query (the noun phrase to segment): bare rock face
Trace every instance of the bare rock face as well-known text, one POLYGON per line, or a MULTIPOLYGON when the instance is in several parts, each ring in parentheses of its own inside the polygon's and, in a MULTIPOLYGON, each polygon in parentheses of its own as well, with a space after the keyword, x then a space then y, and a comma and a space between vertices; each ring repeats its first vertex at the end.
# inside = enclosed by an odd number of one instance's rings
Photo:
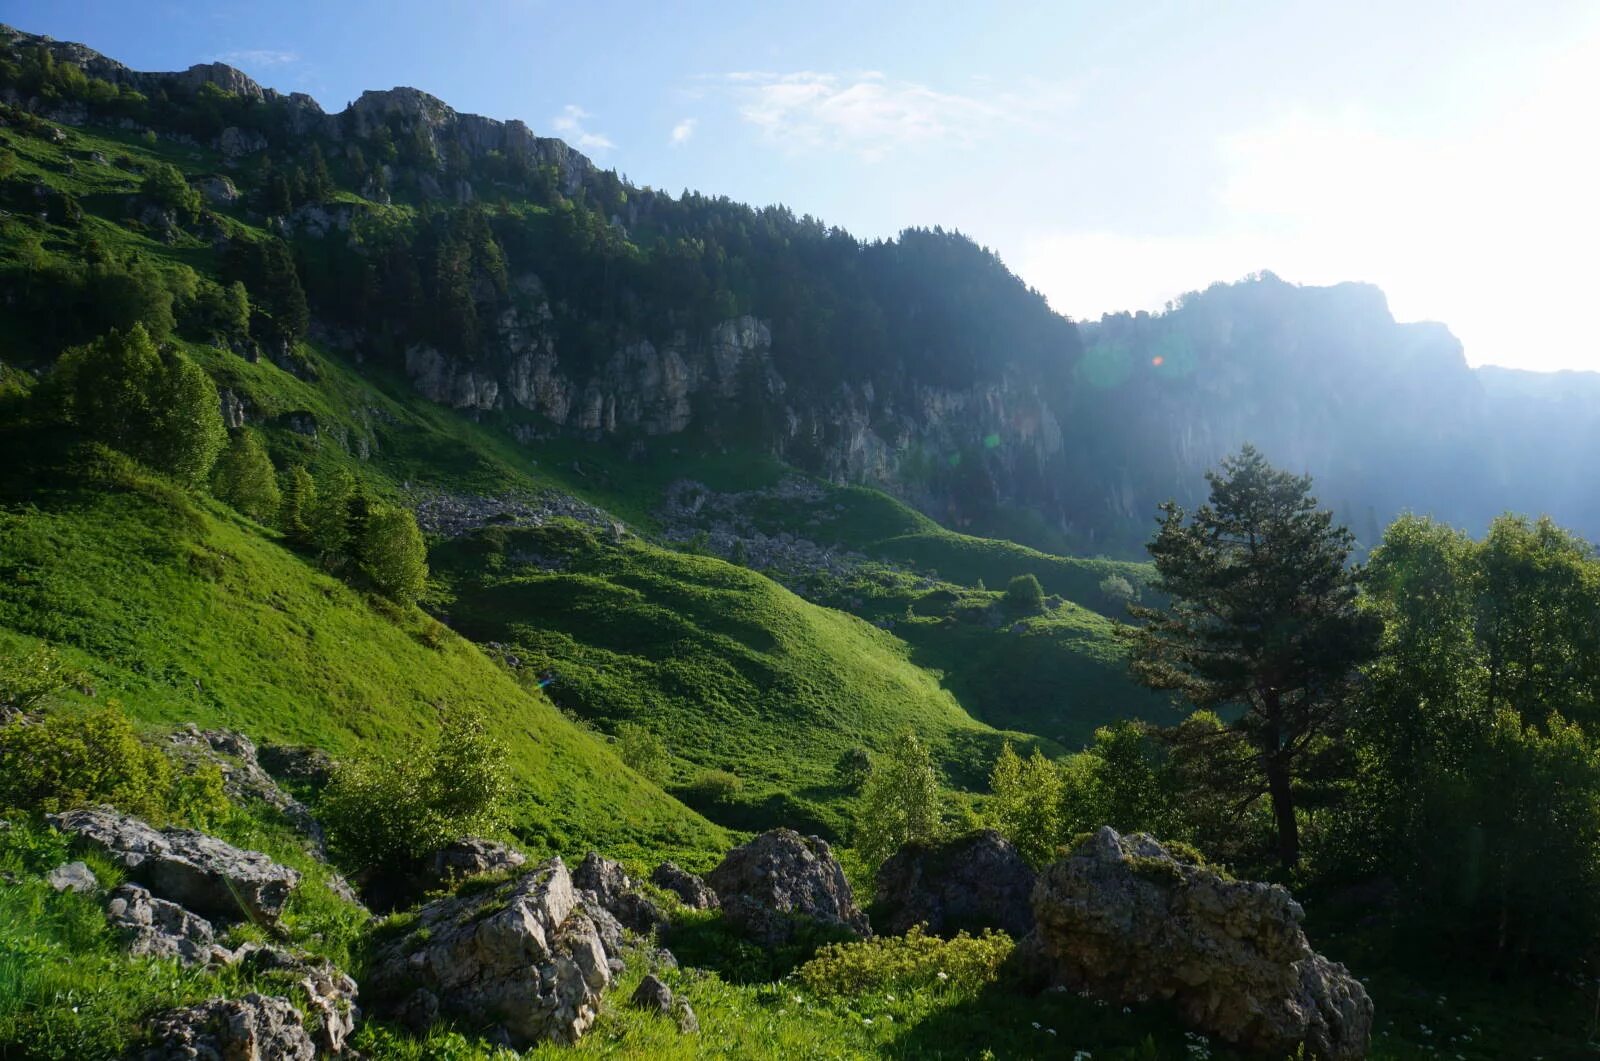
POLYGON ((46 881, 53 890, 60 892, 93 893, 98 887, 98 879, 83 861, 74 861, 55 867, 46 876, 46 881))
POLYGON ((301 1013, 285 998, 252 993, 236 1000, 217 999, 161 1014, 151 1022, 151 1034, 157 1045, 142 1054, 143 1061, 309 1061, 316 1056, 316 1048, 304 1025, 301 1013))
POLYGON ((730 852, 706 880, 720 898, 726 921, 736 929, 770 945, 786 941, 804 924, 843 930, 861 937, 872 934, 866 915, 855 906, 849 883, 827 843, 817 837, 802 837, 793 830, 780 828, 763 834, 730 852))
POLYGON ((242 850, 197 831, 171 828, 158 831, 139 819, 105 807, 76 810, 47 817, 51 825, 74 836, 78 842, 98 848, 154 894, 203 915, 234 919, 247 918, 274 923, 280 918, 291 892, 301 880, 298 872, 277 863, 261 853, 242 850))
POLYGON ((1001 929, 1019 940, 1033 929, 1034 919, 1031 904, 1036 875, 1013 846, 995 830, 984 830, 959 839, 930 846, 908 845, 884 863, 875 879, 877 901, 884 914, 880 915, 880 931, 898 935, 921 923, 932 933, 949 936, 961 930, 1001 929))
POLYGON ((124 936, 127 952, 133 955, 175 959, 184 965, 201 966, 223 965, 233 962, 234 954, 216 942, 216 934, 212 923, 174 903, 154 897, 149 890, 136 884, 124 883, 114 890, 106 906, 107 921, 124 936))
POLYGON ((560 858, 552 858, 518 879, 475 894, 444 898, 422 907, 410 932, 377 948, 363 986, 379 1008, 400 1018, 431 1008, 425 995, 431 995, 439 1014, 480 1025, 500 1025, 510 1045, 521 1050, 543 1041, 574 1042, 596 1019, 601 994, 610 982, 610 970, 595 925, 581 909, 571 876, 560 858))
POLYGON ((678 867, 674 862, 667 861, 656 867, 651 876, 651 882, 657 886, 676 895, 689 908, 702 910, 718 908, 720 903, 716 893, 709 888, 703 879, 678 867))
POLYGON ((1038 933, 1029 941, 1057 983, 1122 1003, 1145 997, 1171 1000, 1184 1020, 1197 1029, 1263 1055, 1284 1057, 1304 1045, 1307 1055, 1329 1061, 1352 1061, 1366 1056, 1373 1019, 1373 1001, 1345 968, 1313 952, 1301 928, 1303 911, 1281 885, 1225 880, 1213 871, 1178 860, 1158 842, 1143 833, 1123 836, 1104 826, 1071 854, 1042 872, 1032 898, 1038 933))

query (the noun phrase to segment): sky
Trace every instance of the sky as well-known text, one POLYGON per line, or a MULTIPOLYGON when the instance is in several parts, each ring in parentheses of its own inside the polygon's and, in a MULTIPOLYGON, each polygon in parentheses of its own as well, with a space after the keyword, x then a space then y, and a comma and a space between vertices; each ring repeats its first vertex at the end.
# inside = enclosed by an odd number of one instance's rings
POLYGON ((757 205, 779 202, 870 239, 917 225, 958 229, 995 251, 1059 311, 1089 321, 1116 310, 1158 309, 1181 293, 1267 269, 1296 284, 1366 281, 1382 287, 1398 320, 1443 320, 1462 341, 1470 363, 1600 370, 1600 333, 1586 317, 1600 287, 1600 3, 1561 0, 1270 2, 852 2, 662 3, 394 0, 190 0, 0 0, 0 22, 89 45, 138 69, 176 69, 220 59, 283 91, 306 91, 335 111, 371 87, 418 86, 462 111, 524 120, 539 134, 560 136, 639 185, 725 195, 757 205))

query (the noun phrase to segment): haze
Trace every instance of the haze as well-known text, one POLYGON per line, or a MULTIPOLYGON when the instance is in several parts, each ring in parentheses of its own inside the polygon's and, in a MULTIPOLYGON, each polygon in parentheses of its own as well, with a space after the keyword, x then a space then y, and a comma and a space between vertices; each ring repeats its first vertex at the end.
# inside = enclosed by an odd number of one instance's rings
POLYGON ((1443 320, 1462 339, 1469 361, 1539 369, 1600 369, 1600 351, 1576 318, 1600 283, 1593 247, 1600 242, 1600 160, 1589 131, 1600 88, 1600 9, 1588 3, 1229 4, 1223 13, 1193 5, 987 4, 929 14, 921 4, 584 5, 508 2, 462 6, 419 2, 131 5, 50 0, 6 0, 0 21, 99 48, 140 69, 179 69, 205 57, 227 62, 278 89, 307 91, 335 110, 365 89, 414 84, 462 110, 525 120, 539 132, 561 136, 641 185, 697 189, 755 203, 782 202, 868 237, 915 225, 957 227, 992 247, 1059 310, 1083 319, 1122 309, 1156 309, 1181 292, 1267 268, 1296 283, 1369 280, 1385 289, 1397 318, 1443 320))

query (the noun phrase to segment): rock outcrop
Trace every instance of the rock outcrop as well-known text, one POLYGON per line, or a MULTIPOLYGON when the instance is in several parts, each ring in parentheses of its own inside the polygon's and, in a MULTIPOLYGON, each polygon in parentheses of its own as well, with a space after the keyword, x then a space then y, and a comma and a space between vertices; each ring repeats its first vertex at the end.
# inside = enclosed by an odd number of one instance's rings
POLYGON ((572 879, 580 894, 580 899, 587 906, 597 905, 617 920, 623 927, 641 934, 650 934, 665 929, 667 917, 654 902, 638 891, 633 881, 620 864, 591 851, 573 872, 572 879))
POLYGON ((234 960, 234 954, 216 942, 216 932, 211 922, 170 901, 154 897, 148 889, 136 884, 124 883, 112 892, 106 907, 107 921, 123 935, 125 948, 131 955, 175 959, 184 965, 205 966, 229 964, 234 960))
POLYGON ((98 887, 98 881, 95 875, 83 861, 73 861, 56 867, 47 873, 45 879, 47 884, 57 892, 93 893, 98 887))
POLYGON ((251 993, 237 1000, 217 999, 160 1014, 151 1022, 150 1035, 156 1045, 141 1054, 142 1061, 309 1061, 316 1056, 316 1046, 305 1028, 302 1014, 285 998, 251 993))
POLYGON ((817 837, 803 837, 795 831, 781 828, 764 833, 730 852, 706 880, 720 899, 727 924, 767 945, 788 941, 800 928, 813 927, 837 930, 859 936, 870 936, 871 928, 866 915, 856 907, 848 881, 827 843, 817 837))
POLYGON ((931 933, 949 936, 961 930, 1000 929, 1020 940, 1034 925, 1031 901, 1036 875, 1013 846, 995 830, 984 830, 962 838, 930 846, 909 845, 887 860, 877 873, 875 883, 880 932, 898 935, 921 923, 931 933))
POLYGON ((449 844, 432 854, 426 861, 421 880, 425 890, 447 887, 467 878, 515 870, 526 864, 527 859, 522 853, 505 844, 476 837, 464 837, 449 844))
POLYGON ((1280 1057, 1304 1047, 1309 1056, 1331 1061, 1353 1061, 1366 1056, 1373 1020, 1373 1001, 1344 967, 1313 952, 1301 928, 1303 911, 1282 886, 1225 879, 1211 870, 1179 860, 1144 833, 1122 836, 1104 826, 1070 855, 1042 872, 1032 898, 1038 933, 1028 941, 1058 984, 1122 1004, 1143 998, 1168 999, 1191 1027, 1249 1050, 1280 1057))
POLYGON ((651 876, 651 882, 657 886, 676 895, 688 908, 701 910, 718 908, 720 904, 718 897, 702 878, 684 870, 671 861, 666 861, 657 866, 651 876))
POLYGON ((261 764, 256 744, 244 735, 229 729, 203 730, 190 723, 171 734, 170 740, 179 754, 185 754, 216 764, 223 776, 225 790, 230 799, 238 803, 261 802, 272 807, 309 838, 319 855, 324 854, 325 832, 305 806, 282 789, 261 764))
POLYGON ((286 951, 277 947, 245 944, 234 957, 244 967, 298 987, 314 1017, 310 1034, 320 1054, 338 1054, 343 1053, 361 1012, 357 1005, 358 987, 355 981, 324 958, 286 951))
POLYGON ((261 853, 243 850, 197 831, 172 828, 158 831, 139 819, 104 807, 77 810, 48 816, 49 823, 73 836, 76 842, 98 848, 154 894, 203 915, 235 919, 246 918, 275 924, 300 878, 299 872, 276 863, 261 853))
POLYGON ((397 1018, 430 1010, 478 1025, 499 1025, 508 1043, 519 1050, 543 1041, 572 1042, 579 1038, 595 1020, 602 991, 610 984, 610 970, 595 925, 581 909, 571 876, 560 858, 553 858, 516 879, 484 891, 441 899, 422 907, 410 932, 376 948, 363 987, 379 1008, 397 1018))

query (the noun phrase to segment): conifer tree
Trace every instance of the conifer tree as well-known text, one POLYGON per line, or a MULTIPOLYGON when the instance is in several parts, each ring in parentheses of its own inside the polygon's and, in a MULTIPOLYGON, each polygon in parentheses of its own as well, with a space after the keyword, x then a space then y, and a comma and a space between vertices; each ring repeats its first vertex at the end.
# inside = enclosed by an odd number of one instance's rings
POLYGON ((254 432, 243 427, 235 432, 213 470, 213 494, 241 513, 263 523, 269 523, 278 515, 282 499, 277 483, 276 474, 267 452, 254 432))
POLYGON ((282 501, 280 520, 281 528, 291 541, 303 547, 313 544, 313 531, 317 508, 317 488, 313 475, 302 465, 295 465, 284 477, 281 493, 282 501))
POLYGON ((1276 856, 1286 869, 1298 863, 1300 851, 1294 785, 1301 766, 1320 739, 1336 733, 1347 720, 1357 667, 1374 656, 1381 623, 1357 607, 1358 571, 1347 565, 1354 540, 1310 494, 1311 479, 1274 469, 1258 451, 1248 445, 1207 476, 1211 498, 1188 519, 1174 502, 1163 504, 1159 530, 1148 548, 1158 573, 1157 592, 1171 602, 1164 607, 1132 606, 1130 611, 1143 625, 1120 628, 1130 645, 1133 674, 1150 688, 1174 691, 1198 708, 1234 707, 1239 713, 1232 725, 1250 742, 1257 770, 1245 798, 1269 797, 1276 829, 1276 856))

